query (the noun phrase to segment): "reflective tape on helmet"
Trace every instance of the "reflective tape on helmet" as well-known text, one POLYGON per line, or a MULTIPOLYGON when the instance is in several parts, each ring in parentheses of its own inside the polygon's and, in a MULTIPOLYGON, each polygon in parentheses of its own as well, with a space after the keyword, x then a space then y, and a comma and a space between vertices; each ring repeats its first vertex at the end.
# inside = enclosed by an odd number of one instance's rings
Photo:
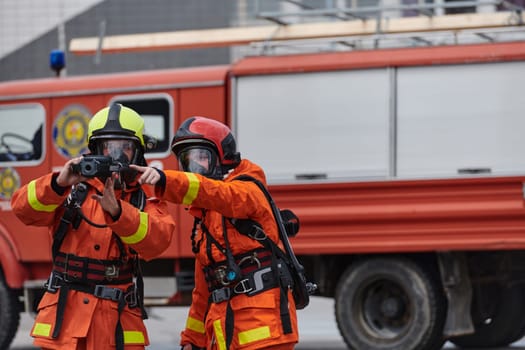
POLYGON ((191 317, 188 317, 186 323, 186 328, 190 330, 194 331, 198 333, 203 334, 205 333, 204 323, 203 322, 191 317))
POLYGON ((241 332, 238 334, 239 344, 242 345, 261 340, 265 339, 270 338, 271 335, 269 326, 262 326, 264 327, 260 327, 245 331, 241 332))
POLYGON ((51 204, 47 205, 43 204, 38 200, 36 192, 36 180, 32 180, 28 185, 27 196, 29 204, 33 209, 37 211, 48 212, 53 212, 59 206, 56 204, 51 204))
POLYGON ((188 185, 188 189, 183 199, 182 203, 186 205, 189 205, 193 203, 193 202, 197 196, 200 185, 200 182, 195 174, 191 173, 185 172, 186 177, 187 176, 189 184, 188 185))
POLYGON ((51 326, 53 325, 46 323, 35 323, 31 336, 38 336, 49 337, 51 332, 51 326))
POLYGON ((213 322, 213 326, 215 335, 217 341, 218 349, 221 350, 226 350, 226 344, 224 335, 221 324, 221 320, 217 320, 213 322))
POLYGON ((144 334, 140 331, 125 331, 123 332, 124 338, 124 343, 127 344, 145 344, 145 339, 144 334))
POLYGON ((148 228, 149 216, 147 213, 143 212, 139 212, 140 222, 139 221, 139 226, 137 230, 134 234, 127 236, 121 236, 121 239, 124 243, 129 244, 135 244, 143 240, 145 237, 147 233, 148 228))

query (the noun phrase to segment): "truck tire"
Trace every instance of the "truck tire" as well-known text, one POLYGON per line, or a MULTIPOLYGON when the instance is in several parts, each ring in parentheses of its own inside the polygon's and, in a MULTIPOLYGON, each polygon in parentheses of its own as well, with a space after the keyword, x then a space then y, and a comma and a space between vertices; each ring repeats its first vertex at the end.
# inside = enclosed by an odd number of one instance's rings
POLYGON ((0 349, 8 349, 18 329, 20 318, 20 305, 16 293, 9 288, 6 283, 2 273, 0 270, 0 349))
POLYGON ((435 279, 412 261, 401 257, 384 257, 363 260, 348 267, 341 277, 336 290, 335 301, 335 310, 338 327, 349 349, 362 350, 368 349, 385 350, 433 350, 440 349, 445 341, 442 336, 446 310, 445 298, 435 279))
POLYGON ((522 286, 514 286, 510 287, 502 285, 493 285, 484 287, 484 297, 482 301, 474 294, 472 313, 475 329, 475 333, 450 339, 452 343, 461 348, 481 348, 504 347, 522 338, 525 332, 525 291, 522 286), (485 311, 483 316, 475 313, 479 308, 479 302, 486 304, 483 308, 485 311))

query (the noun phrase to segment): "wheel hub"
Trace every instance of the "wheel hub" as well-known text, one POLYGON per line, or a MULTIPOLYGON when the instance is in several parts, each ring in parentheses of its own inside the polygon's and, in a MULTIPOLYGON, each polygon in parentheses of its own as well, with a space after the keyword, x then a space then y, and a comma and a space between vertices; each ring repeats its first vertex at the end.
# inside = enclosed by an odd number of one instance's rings
POLYGON ((380 310, 383 315, 388 318, 396 318, 400 317, 404 309, 402 304, 400 300, 396 298, 392 297, 388 297, 381 302, 380 310))

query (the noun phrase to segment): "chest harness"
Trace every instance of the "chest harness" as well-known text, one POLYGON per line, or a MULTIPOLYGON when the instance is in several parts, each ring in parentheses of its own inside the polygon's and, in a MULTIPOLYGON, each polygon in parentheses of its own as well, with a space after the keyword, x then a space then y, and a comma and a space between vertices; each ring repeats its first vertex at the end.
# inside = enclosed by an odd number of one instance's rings
MULTIPOLYGON (((204 223, 206 213, 205 209, 201 219, 195 218, 192 234, 192 249, 195 254, 199 252, 204 235, 206 236, 206 253, 211 264, 203 268, 204 273, 210 294, 209 303, 216 303, 227 302, 225 325, 226 341, 226 348, 230 347, 233 337, 234 322, 233 311, 230 305, 230 299, 237 295, 242 294, 252 296, 273 288, 280 288, 280 314, 283 334, 293 333, 288 305, 288 291, 291 290, 295 300, 295 291, 300 278, 305 276, 293 276, 298 273, 293 266, 293 259, 301 268, 292 252, 287 239, 282 237, 288 233, 295 236, 299 228, 299 222, 297 216, 288 210, 279 211, 263 184, 251 177, 242 175, 233 180, 254 181, 265 194, 271 206, 279 231, 279 235, 284 244, 290 248, 291 256, 288 251, 284 251, 272 240, 266 234, 259 223, 250 219, 239 219, 222 217, 223 246, 214 238, 204 223), (253 239, 260 243, 261 247, 248 252, 233 256, 227 232, 227 221, 231 224, 238 232, 253 239), (212 245, 225 255, 225 260, 217 262, 212 258, 212 245), (199 225, 203 234, 200 240, 196 242, 196 232, 199 225)), ((309 301, 302 301, 296 304, 298 309, 305 308, 309 301)), ((311 289, 306 295, 306 299, 317 287, 313 284, 309 284, 311 289)))
MULTIPOLYGON (((78 228, 83 220, 90 225, 101 228, 108 227, 104 224, 98 224, 91 221, 82 214, 81 207, 88 193, 88 183, 79 183, 72 190, 64 204, 65 210, 53 238, 52 248, 53 264, 53 269, 49 278, 45 285, 47 293, 59 293, 56 316, 55 326, 53 331, 52 338, 58 338, 61 329, 69 290, 75 290, 90 294, 101 299, 111 300, 118 303, 118 320, 115 332, 117 350, 124 350, 123 330, 120 320, 120 316, 126 304, 131 308, 140 307, 143 319, 148 318, 143 303, 143 291, 144 287, 140 262, 137 252, 130 248, 128 254, 124 245, 119 236, 113 232, 112 236, 118 247, 120 255, 118 259, 112 259, 104 260, 78 256, 60 251, 61 246, 67 233, 78 228), (125 290, 118 288, 109 287, 108 285, 130 284, 135 277, 135 282, 125 290)), ((146 196, 141 188, 131 193, 129 202, 141 211, 145 208, 146 196)))

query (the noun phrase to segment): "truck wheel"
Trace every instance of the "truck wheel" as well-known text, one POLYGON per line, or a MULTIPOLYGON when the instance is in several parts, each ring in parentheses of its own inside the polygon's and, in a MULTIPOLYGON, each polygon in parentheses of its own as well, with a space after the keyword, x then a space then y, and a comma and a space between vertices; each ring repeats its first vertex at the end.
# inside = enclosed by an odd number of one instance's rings
POLYGON ((504 347, 522 338, 525 332, 525 317, 523 317, 525 310, 525 292, 523 287, 519 286, 508 287, 501 285, 493 285, 484 287, 483 294, 484 296, 481 301, 479 294, 474 293, 472 312, 472 316, 474 321, 475 333, 450 339, 452 343, 459 347, 466 348, 481 348, 504 347), (475 310, 484 310, 481 313, 475 310), (480 303, 484 304, 482 307, 480 303))
POLYGON ((445 298, 434 279, 427 273, 413 262, 407 259, 399 258, 374 258, 361 261, 349 266, 342 276, 337 286, 335 298, 335 310, 338 327, 348 347, 357 350, 371 349, 392 350, 431 350, 440 349, 444 342, 442 334, 446 311, 445 298))
POLYGON ((16 294, 8 287, 4 279, 2 272, 0 270, 0 349, 8 349, 17 331, 20 320, 20 305, 16 294))

